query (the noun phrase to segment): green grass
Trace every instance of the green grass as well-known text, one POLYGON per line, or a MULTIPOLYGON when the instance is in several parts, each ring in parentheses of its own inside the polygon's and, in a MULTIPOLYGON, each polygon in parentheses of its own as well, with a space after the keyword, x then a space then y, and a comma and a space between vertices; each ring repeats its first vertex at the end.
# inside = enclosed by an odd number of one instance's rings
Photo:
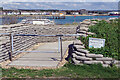
POLYGON ((7 69, 2 69, 3 74, 2 72, 3 77, 12 78, 35 78, 50 77, 62 77, 77 78, 118 78, 120 76, 119 72, 120 73, 119 69, 116 67, 102 67, 102 65, 101 64, 85 65, 79 66, 81 65, 77 65, 69 64, 70 63, 66 64, 62 67, 58 69, 50 69, 38 70, 22 69, 11 68, 7 69))

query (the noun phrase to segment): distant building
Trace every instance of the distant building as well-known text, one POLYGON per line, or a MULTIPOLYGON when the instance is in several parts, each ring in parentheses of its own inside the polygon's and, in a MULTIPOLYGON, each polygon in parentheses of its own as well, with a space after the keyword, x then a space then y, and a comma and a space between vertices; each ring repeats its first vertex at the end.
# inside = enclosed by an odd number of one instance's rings
POLYGON ((3 15, 57 15, 61 16, 68 15, 75 15, 84 14, 88 14, 88 11, 84 9, 80 10, 3 10, 3 15))
POLYGON ((108 15, 120 15, 120 12, 108 12, 108 15))
POLYGON ((86 9, 82 9, 80 10, 70 10, 66 11, 66 14, 69 15, 81 15, 86 14, 87 16, 88 12, 86 9))
POLYGON ((79 12, 79 14, 83 15, 84 14, 88 15, 88 11, 85 9, 81 9, 79 12))
POLYGON ((72 12, 72 15, 79 15, 79 12, 72 12))

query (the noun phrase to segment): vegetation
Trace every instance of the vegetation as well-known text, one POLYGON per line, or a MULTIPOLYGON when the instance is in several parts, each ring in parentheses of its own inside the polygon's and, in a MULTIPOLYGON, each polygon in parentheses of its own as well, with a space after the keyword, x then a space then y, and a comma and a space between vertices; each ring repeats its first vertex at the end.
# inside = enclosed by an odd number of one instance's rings
POLYGON ((63 25, 78 25, 78 23, 76 22, 71 23, 73 24, 67 23, 63 25))
POLYGON ((93 21, 99 22, 97 21, 99 20, 94 19, 90 20, 93 21))
POLYGON ((49 77, 62 77, 77 78, 118 78, 120 76, 119 72, 120 74, 120 72, 118 68, 114 66, 115 67, 102 67, 102 65, 101 64, 85 65, 74 65, 69 63, 67 64, 62 67, 58 69, 50 69, 38 70, 22 69, 11 68, 7 69, 2 69, 3 71, 3 77, 12 78, 34 78, 49 77))
POLYGON ((87 44, 86 45, 86 47, 91 53, 102 54, 105 56, 110 57, 114 57, 112 58, 119 59, 120 61, 120 57, 118 57, 119 55, 118 56, 119 50, 118 52, 119 46, 118 42, 119 34, 118 34, 120 31, 120 29, 118 29, 118 25, 120 25, 120 23, 117 22, 120 21, 120 20, 111 20, 109 23, 103 20, 101 21, 99 21, 99 23, 93 26, 90 26, 89 31, 97 34, 93 36, 91 35, 90 34, 87 38, 83 37, 82 38, 83 43, 87 44), (89 50, 88 45, 88 41, 90 36, 91 37, 102 38, 106 40, 105 43, 105 47, 103 48, 98 49, 90 48, 89 50))

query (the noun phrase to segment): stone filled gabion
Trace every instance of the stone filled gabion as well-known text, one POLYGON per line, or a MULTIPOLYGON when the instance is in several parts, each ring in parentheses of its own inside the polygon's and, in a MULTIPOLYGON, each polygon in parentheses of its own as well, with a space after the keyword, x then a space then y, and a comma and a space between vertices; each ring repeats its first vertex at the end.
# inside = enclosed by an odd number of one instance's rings
MULTIPOLYGON (((4 25, 0 27, 0 33, 6 33, 21 34, 31 34, 46 35, 51 35, 66 34, 75 34, 76 32, 76 26, 64 26, 60 25, 48 26, 30 25, 16 24, 12 25, 4 25)), ((58 38, 56 37, 41 37, 33 36, 35 37, 29 36, 14 36, 14 51, 21 51, 25 50, 29 48, 37 43, 48 42, 53 42, 58 41, 58 38)), ((8 36, 4 36, 0 37, 0 62, 2 62, 9 59, 10 47, 10 37, 8 36)), ((72 40, 76 37, 62 37, 62 40, 72 40)), ((13 56, 12 54, 13 57, 17 55, 18 54, 20 53, 16 52, 13 52, 13 56)))
POLYGON ((73 44, 75 45, 73 46, 78 50, 74 51, 76 50, 73 50, 72 57, 72 62, 76 65, 88 64, 88 65, 92 64, 96 64, 100 63, 104 66, 102 67, 107 67, 113 65, 117 65, 115 66, 120 67, 119 63, 120 65, 120 61, 114 60, 113 58, 103 57, 103 55, 101 54, 88 53, 90 52, 86 50, 82 47, 80 47, 84 45, 79 44, 80 43, 82 42, 79 42, 79 40, 78 40, 75 42, 73 42, 77 44, 73 44), (78 42, 78 44, 76 43, 78 42), (76 46, 77 45, 77 48, 76 46))
MULTIPOLYGON (((120 67, 120 61, 115 60, 111 58, 105 57, 104 58, 102 54, 99 54, 89 53, 89 51, 84 49, 85 48, 81 41, 79 40, 77 40, 73 42, 74 46, 75 48, 76 46, 77 51, 73 51, 72 55, 72 59, 73 63, 77 65, 88 64, 88 65, 92 64, 96 64, 100 63, 104 66, 102 67, 107 67, 113 65, 117 65, 115 66, 120 67)), ((94 25, 98 23, 97 21, 85 20, 82 22, 80 22, 79 27, 78 25, 76 32, 77 30, 77 34, 81 35, 78 37, 82 36, 86 37, 87 36, 90 34, 91 35, 95 35, 95 33, 88 32, 89 26, 94 25)))

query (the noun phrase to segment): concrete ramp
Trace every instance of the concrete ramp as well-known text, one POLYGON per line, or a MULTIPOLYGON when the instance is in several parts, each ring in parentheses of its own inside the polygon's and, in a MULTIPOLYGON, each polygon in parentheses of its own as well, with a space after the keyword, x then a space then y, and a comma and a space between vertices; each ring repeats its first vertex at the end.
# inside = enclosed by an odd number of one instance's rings
MULTIPOLYGON (((43 51, 43 52, 32 52, 28 53, 23 56, 22 56, 18 59, 14 61, 13 61, 9 64, 7 65, 12 66, 22 66, 26 67, 24 66, 37 67, 56 67, 60 61, 61 57, 61 54, 57 52, 58 50, 58 42, 53 42, 49 43, 45 43, 42 45, 41 45, 36 49, 32 51, 43 51), (44 52, 44 51, 48 51, 48 53, 46 52, 44 52)), ((63 46, 62 44, 63 50, 63 56, 65 54, 69 44, 70 44, 74 41, 64 41, 62 42, 63 46)))

